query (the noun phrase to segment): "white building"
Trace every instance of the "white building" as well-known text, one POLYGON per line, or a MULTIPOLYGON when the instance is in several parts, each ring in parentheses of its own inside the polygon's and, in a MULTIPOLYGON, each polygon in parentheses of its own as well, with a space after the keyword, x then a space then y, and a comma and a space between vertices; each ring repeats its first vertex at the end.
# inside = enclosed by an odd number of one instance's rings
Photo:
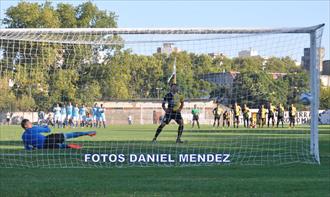
POLYGON ((328 87, 330 87, 330 75, 320 75, 321 85, 328 87))
POLYGON ((248 50, 243 50, 238 53, 238 56, 241 57, 249 57, 258 56, 258 52, 255 50, 251 48, 248 50))
POLYGON ((179 52, 182 50, 176 47, 174 47, 174 43, 163 43, 163 46, 162 47, 158 47, 157 50, 158 53, 164 53, 168 55, 172 53, 173 52, 179 52))

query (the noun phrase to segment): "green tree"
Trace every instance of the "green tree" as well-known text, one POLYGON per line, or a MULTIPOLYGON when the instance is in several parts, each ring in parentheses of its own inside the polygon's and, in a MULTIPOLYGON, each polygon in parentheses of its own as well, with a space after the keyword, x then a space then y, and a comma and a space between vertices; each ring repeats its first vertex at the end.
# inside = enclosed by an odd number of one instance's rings
POLYGON ((15 96, 9 85, 9 77, 1 77, 0 80, 0 111, 5 112, 9 111, 13 111, 15 107, 15 96))
POLYGON ((63 28, 76 28, 77 26, 76 9, 73 5, 68 4, 64 3, 60 3, 58 4, 57 5, 56 12, 57 12, 60 23, 60 27, 63 28))
POLYGON ((16 107, 21 111, 35 111, 37 106, 36 107, 36 103, 34 99, 33 98, 26 95, 23 95, 17 99, 16 103, 16 107))
MULTIPOLYGON (((168 54, 156 53, 151 55, 135 54, 123 44, 123 38, 118 35, 105 35, 101 38, 97 35, 76 33, 72 42, 59 44, 53 41, 64 39, 71 39, 70 35, 38 35, 39 42, 4 40, 0 40, 4 58, 0 60, 1 71, 0 80, 14 79, 15 83, 13 87, 2 88, 0 93, 7 95, 0 100, 0 108, 15 106, 22 110, 31 110, 35 108, 47 109, 55 103, 61 101, 69 101, 90 104, 99 99, 123 99, 146 98, 158 98, 158 89, 162 89, 159 96, 163 96, 169 89, 167 80, 173 71, 173 65, 176 58, 177 76, 177 82, 182 93, 187 98, 226 97, 231 104, 236 101, 240 103, 247 102, 250 106, 255 107, 259 104, 269 102, 288 104, 297 103, 300 94, 309 91, 308 73, 296 66, 294 60, 289 57, 271 57, 266 59, 259 56, 253 57, 241 57, 231 58, 220 55, 212 57, 206 54, 189 53, 185 51, 168 54), (204 80, 205 75, 212 73, 227 72, 232 71, 240 72, 234 80, 233 87, 217 85, 204 80), (115 45, 111 44, 93 44, 95 39, 101 39, 106 43, 120 43, 115 45), (282 72, 287 74, 276 79, 271 72, 282 72), (92 41, 87 44, 79 44, 74 41, 92 41), (10 100, 14 102, 5 103, 10 100)), ((110 28, 117 27, 118 16, 113 12, 109 12, 100 9, 91 2, 85 2, 75 6, 65 3, 59 3, 55 7, 48 1, 42 4, 22 1, 15 6, 8 8, 3 23, 9 28, 52 28, 56 27, 67 28, 110 28)), ((320 102, 327 103, 326 97, 320 102)))
POLYGON ((78 89, 77 92, 77 99, 73 101, 80 103, 83 103, 87 105, 92 105, 95 101, 100 99, 101 97, 101 88, 99 84, 96 80, 91 80, 93 81, 89 81, 78 89))
POLYGON ((54 8, 51 4, 51 3, 47 1, 42 5, 40 6, 39 23, 41 28, 56 28, 60 27, 60 21, 58 17, 58 14, 54 8))
POLYGON ((233 58, 233 65, 232 69, 235 71, 260 71, 264 70, 263 67, 263 60, 261 57, 257 56, 255 57, 243 57, 233 58))
MULTIPOLYGON (((9 46, 3 48, 3 55, 5 58, 0 61, 2 70, 1 79, 3 78, 3 74, 9 72, 14 72, 15 86, 12 88, 15 93, 18 108, 22 110, 29 109, 38 105, 39 108, 46 109, 50 107, 53 103, 60 101, 65 101, 90 102, 101 97, 101 85, 94 79, 99 73, 103 73, 103 69, 107 69, 106 66, 99 66, 94 58, 101 52, 106 52, 108 56, 112 56, 114 50, 119 50, 123 47, 119 45, 115 47, 71 44, 57 44, 49 42, 41 42, 15 41, 1 40, 1 46, 9 46), (29 106, 23 109, 24 104, 29 106)), ((6 15, 2 23, 8 28, 49 28, 60 27, 64 28, 87 27, 116 27, 118 16, 113 12, 108 12, 100 9, 90 2, 86 2, 76 6, 70 4, 62 3, 57 4, 55 9, 49 1, 42 4, 36 3, 31 3, 22 1, 6 10, 6 15)), ((120 36, 114 35, 105 39, 120 41, 120 36)), ((54 35, 51 39, 58 40, 62 38, 62 35, 54 35)), ((88 38, 84 35, 84 39, 94 39, 92 36, 88 38)), ((39 35, 40 39, 48 35, 39 35)))
POLYGON ((242 71, 234 80, 234 86, 231 93, 232 96, 230 102, 232 104, 235 102, 248 104, 250 106, 257 108, 261 104, 267 104, 268 102, 277 103, 282 103, 286 101, 285 98, 287 88, 285 88, 285 85, 279 81, 274 80, 271 75, 263 71, 242 71))
POLYGON ((116 23, 118 16, 113 12, 108 12, 103 10, 99 10, 92 2, 87 2, 80 4, 76 9, 77 23, 77 27, 91 27, 89 28, 102 27, 104 28, 109 27, 117 27, 117 21, 116 23))
POLYGON ((330 88, 328 87, 322 87, 320 91, 320 109, 330 109, 330 88))
POLYGON ((14 6, 12 6, 7 9, 5 13, 6 17, 3 20, 3 24, 7 26, 9 28, 35 28, 40 27, 41 24, 39 23, 40 15, 40 5, 37 3, 31 3, 23 1, 14 6))
POLYGON ((69 69, 63 70, 61 69, 51 75, 50 79, 50 89, 49 87, 50 93, 49 91, 50 104, 53 104, 58 102, 61 101, 63 102, 76 101, 77 83, 79 77, 77 72, 78 71, 69 69))
POLYGON ((309 92, 309 79, 307 73, 308 72, 296 72, 294 73, 287 73, 287 75, 283 77, 284 80, 287 85, 288 89, 287 98, 287 105, 294 104, 298 104, 298 108, 304 107, 300 104, 299 103, 299 96, 303 93, 309 92))
POLYGON ((56 9, 53 7, 50 1, 47 1, 43 4, 20 1, 16 6, 12 6, 7 9, 5 13, 6 17, 3 19, 3 23, 6 27, 11 28, 48 28, 63 27, 67 28, 84 27, 88 28, 99 27, 117 27, 117 23, 118 17, 114 12, 108 12, 104 10, 100 10, 96 5, 91 2, 85 2, 75 7, 69 4, 63 3, 59 3, 56 9))

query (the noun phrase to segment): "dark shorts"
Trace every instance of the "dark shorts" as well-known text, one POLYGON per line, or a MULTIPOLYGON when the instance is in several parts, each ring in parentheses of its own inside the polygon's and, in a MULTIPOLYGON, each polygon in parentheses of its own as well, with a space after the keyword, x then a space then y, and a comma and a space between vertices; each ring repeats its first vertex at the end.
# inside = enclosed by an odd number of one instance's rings
POLYGON ((199 120, 199 116, 197 115, 193 115, 193 120, 199 120))
POLYGON ((215 115, 214 118, 216 120, 220 120, 221 115, 220 117, 220 115, 215 115))
POLYGON ((5 119, 7 120, 5 121, 10 122, 10 119, 8 118, 5 119))
POLYGON ((295 121, 295 116, 289 116, 289 120, 292 122, 295 121))
POLYGON ((168 112, 170 113, 166 113, 162 121, 163 122, 166 124, 169 124, 172 119, 176 121, 176 122, 181 121, 183 120, 180 112, 168 112))
POLYGON ((57 133, 55 134, 51 134, 47 136, 46 137, 45 141, 44 142, 44 148, 50 149, 54 149, 59 148, 59 144, 61 144, 65 142, 65 138, 63 133, 57 133))

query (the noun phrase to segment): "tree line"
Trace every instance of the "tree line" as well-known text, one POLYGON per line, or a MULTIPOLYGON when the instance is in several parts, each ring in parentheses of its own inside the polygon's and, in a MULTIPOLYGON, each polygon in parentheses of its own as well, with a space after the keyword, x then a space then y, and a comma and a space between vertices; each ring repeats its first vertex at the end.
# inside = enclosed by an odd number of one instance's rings
MULTIPOLYGON (((309 89, 308 73, 300 67, 296 66, 294 61, 288 57, 271 57, 265 62, 262 57, 230 58, 223 56, 212 57, 206 54, 198 54, 185 51, 168 54, 160 53, 155 53, 151 55, 134 54, 131 49, 125 49, 121 46, 102 46, 63 44, 37 43, 25 41, 16 41, 0 40, 3 52, 3 57, 0 62, 1 66, 0 91, 0 110, 13 110, 32 111, 38 109, 49 109, 56 102, 69 102, 91 104, 98 100, 125 99, 156 99, 163 96, 168 90, 167 80, 173 70, 174 61, 176 58, 177 78, 181 93, 188 99, 197 98, 206 98, 210 99, 227 98, 227 103, 247 103, 250 107, 255 107, 259 104, 268 101, 275 103, 289 104, 298 102, 299 95, 309 89), (231 87, 218 85, 205 80, 205 76, 210 73, 228 72, 233 71, 241 72, 235 78, 231 87), (106 53, 102 62, 95 61, 100 50, 106 53), (271 72, 288 73, 277 79, 272 78, 271 72)), ((46 28, 117 27, 118 16, 113 12, 108 12, 100 9, 90 2, 86 2, 76 6, 64 3, 60 3, 54 6, 48 1, 43 4, 23 2, 7 9, 5 18, 1 21, 9 28, 46 28)), ((329 89, 322 89, 321 107, 330 108, 329 89)), ((119 36, 113 35, 110 39, 122 40, 119 36)))

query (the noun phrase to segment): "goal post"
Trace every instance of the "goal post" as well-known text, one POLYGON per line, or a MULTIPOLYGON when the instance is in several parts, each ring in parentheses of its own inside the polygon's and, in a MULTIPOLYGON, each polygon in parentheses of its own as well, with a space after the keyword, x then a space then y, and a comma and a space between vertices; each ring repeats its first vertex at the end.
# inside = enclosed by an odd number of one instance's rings
POLYGON ((311 114, 312 112, 311 119, 311 153, 314 157, 317 162, 320 163, 319 148, 318 130, 319 116, 320 84, 320 62, 320 58, 321 54, 318 54, 321 52, 317 49, 321 44, 322 30, 321 28, 325 25, 323 24, 312 30, 311 34, 310 32, 310 67, 311 89, 311 93, 312 97, 311 104, 311 114))
MULTIPOLYGON (((139 166, 183 166, 229 164, 250 165, 286 164, 299 163, 320 164, 318 128, 320 89, 320 64, 322 56, 321 43, 324 24, 307 27, 261 28, 50 28, 0 29, 0 167, 116 167, 139 166), (48 124, 53 133, 63 133, 66 142, 81 145, 82 149, 62 148, 33 147, 27 151, 22 140, 23 129, 19 125, 24 117, 39 125, 48 124), (185 104, 180 114, 184 127, 182 135, 183 143, 175 143, 180 130, 173 119, 160 133, 156 143, 151 142, 160 123, 168 118, 162 107, 163 101, 166 107, 177 102, 166 97, 171 90, 169 84, 174 74, 181 100, 185 104), (165 162, 155 161, 137 161, 140 154, 149 157, 162 154, 171 155, 165 162), (74 109, 76 104, 79 115, 74 118, 65 113, 70 102, 74 109), (104 117, 98 117, 94 104, 104 107, 104 117), (94 125, 99 120, 105 120, 105 128, 97 128, 104 124, 94 125), (87 130, 96 130, 96 136, 87 134, 87 130), (220 162, 215 162, 215 154, 221 157, 220 162), (211 162, 205 161, 209 155, 214 158, 211 162), (301 95, 311 95, 302 101, 301 95), (80 116, 83 110, 89 113, 80 116), (71 140, 72 135, 80 138, 71 140), (46 114, 41 118, 41 111, 46 114), (228 163, 222 160, 228 158, 228 163)), ((175 120, 178 116, 169 116, 175 120)))

